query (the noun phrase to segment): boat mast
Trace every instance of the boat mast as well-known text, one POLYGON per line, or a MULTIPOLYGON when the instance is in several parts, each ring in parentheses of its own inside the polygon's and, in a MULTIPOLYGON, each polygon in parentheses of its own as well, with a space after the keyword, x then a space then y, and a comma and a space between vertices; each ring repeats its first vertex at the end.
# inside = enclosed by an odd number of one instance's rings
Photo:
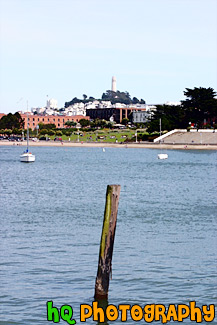
POLYGON ((28 153, 29 143, 29 126, 28 123, 29 125, 28 120, 28 100, 27 103, 27 151, 28 153))
POLYGON ((161 117, 160 119, 160 123, 159 121, 160 127, 160 138, 161 136, 161 117))
POLYGON ((159 121, 160 127, 160 145, 161 143, 161 117, 159 121))

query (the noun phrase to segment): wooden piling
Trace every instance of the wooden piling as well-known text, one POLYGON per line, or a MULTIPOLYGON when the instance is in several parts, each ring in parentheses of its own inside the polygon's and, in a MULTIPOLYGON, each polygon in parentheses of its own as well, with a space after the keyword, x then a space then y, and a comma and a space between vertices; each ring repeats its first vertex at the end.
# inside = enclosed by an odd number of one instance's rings
POLYGON ((119 185, 107 185, 106 200, 103 225, 101 239, 99 255, 98 268, 95 286, 95 293, 94 298, 97 300, 104 299, 108 299, 109 280, 112 270, 112 258, 114 242, 116 226, 119 199, 121 186, 119 185))

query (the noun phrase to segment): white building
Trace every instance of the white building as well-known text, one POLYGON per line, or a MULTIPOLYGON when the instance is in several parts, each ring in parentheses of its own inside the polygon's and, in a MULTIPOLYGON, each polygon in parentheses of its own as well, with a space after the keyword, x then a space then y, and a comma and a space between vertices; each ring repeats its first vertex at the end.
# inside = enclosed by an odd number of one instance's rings
POLYGON ((58 108, 57 104, 57 100, 52 98, 48 100, 47 99, 47 103, 46 108, 49 109, 57 109, 58 108))
POLYGON ((151 112, 149 111, 133 111, 132 116, 132 122, 135 123, 146 123, 150 117, 151 116, 151 112))
POLYGON ((114 106, 112 107, 117 108, 124 108, 128 106, 122 103, 117 103, 112 105, 114 106))
POLYGON ((51 115, 49 116, 53 115, 57 115, 57 112, 54 112, 56 111, 50 108, 47 108, 44 113, 47 115, 51 115))
POLYGON ((136 103, 138 104, 131 104, 127 106, 138 109, 147 109, 147 105, 146 104, 142 104, 136 103))
POLYGON ((112 108, 113 105, 112 105, 110 101, 102 101, 98 104, 98 108, 112 108))
POLYGON ((84 103, 80 102, 82 103, 76 103, 64 109, 64 113, 69 116, 81 115, 86 116, 86 109, 84 103))
POLYGON ((166 105, 173 106, 177 106, 181 105, 181 102, 174 102, 168 101, 164 104, 166 105))
POLYGON ((43 114, 45 112, 46 108, 44 107, 38 107, 36 108, 32 108, 32 110, 33 114, 35 112, 40 115, 41 114, 43 114))

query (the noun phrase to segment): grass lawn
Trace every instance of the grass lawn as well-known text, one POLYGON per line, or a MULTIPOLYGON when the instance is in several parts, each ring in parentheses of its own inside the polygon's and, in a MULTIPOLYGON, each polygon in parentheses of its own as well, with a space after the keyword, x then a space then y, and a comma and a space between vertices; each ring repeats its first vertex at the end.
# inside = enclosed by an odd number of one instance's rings
MULTIPOLYGON (((128 130, 130 129, 122 130, 109 130, 105 129, 103 130, 99 130, 92 132, 85 132, 79 131, 79 135, 78 137, 78 132, 74 132, 69 136, 64 135, 60 136, 56 137, 60 137, 64 140, 62 141, 69 141, 76 142, 79 138, 80 143, 81 141, 86 142, 108 142, 112 143, 119 142, 123 142, 127 139, 131 139, 135 134, 135 130, 128 130)), ((56 136, 51 136, 49 137, 53 140, 56 136)))

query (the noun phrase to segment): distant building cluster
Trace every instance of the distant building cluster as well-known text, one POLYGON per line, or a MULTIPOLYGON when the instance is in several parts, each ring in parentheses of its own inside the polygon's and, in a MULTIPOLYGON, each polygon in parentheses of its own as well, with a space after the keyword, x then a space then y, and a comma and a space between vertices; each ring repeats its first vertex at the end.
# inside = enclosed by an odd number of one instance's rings
MULTIPOLYGON (((84 102, 78 102, 68 106, 68 107, 58 109, 58 104, 56 99, 50 98, 52 99, 48 99, 45 107, 32 108, 29 117, 29 127, 35 128, 39 122, 48 123, 54 123, 58 127, 64 127, 64 123, 67 121, 78 121, 82 118, 92 119, 96 119, 96 118, 118 123, 121 123, 124 118, 129 119, 134 123, 145 123, 149 119, 156 107, 155 105, 139 104, 141 103, 128 105, 121 103, 117 103, 113 104, 108 100, 99 100, 93 99, 92 101, 84 102)), ((116 79, 113 75, 112 79, 111 90, 116 93, 116 79)), ((21 112, 24 120, 26 116, 26 112, 21 112)), ((165 103, 169 105, 174 105, 174 103, 165 103)), ((176 105, 181 104, 179 103, 175 103, 176 105)))
POLYGON ((73 104, 65 108, 57 109, 57 101, 53 99, 47 100, 47 106, 42 108, 31 108, 31 115, 52 116, 63 116, 74 117, 79 116, 88 117, 91 119, 104 119, 112 122, 121 123, 123 118, 129 118, 131 115, 132 122, 143 123, 147 121, 150 116, 153 109, 155 109, 155 106, 148 105, 144 104, 133 104, 127 105, 120 103, 113 104, 109 101, 104 101, 94 100, 87 103, 82 102, 73 104))

